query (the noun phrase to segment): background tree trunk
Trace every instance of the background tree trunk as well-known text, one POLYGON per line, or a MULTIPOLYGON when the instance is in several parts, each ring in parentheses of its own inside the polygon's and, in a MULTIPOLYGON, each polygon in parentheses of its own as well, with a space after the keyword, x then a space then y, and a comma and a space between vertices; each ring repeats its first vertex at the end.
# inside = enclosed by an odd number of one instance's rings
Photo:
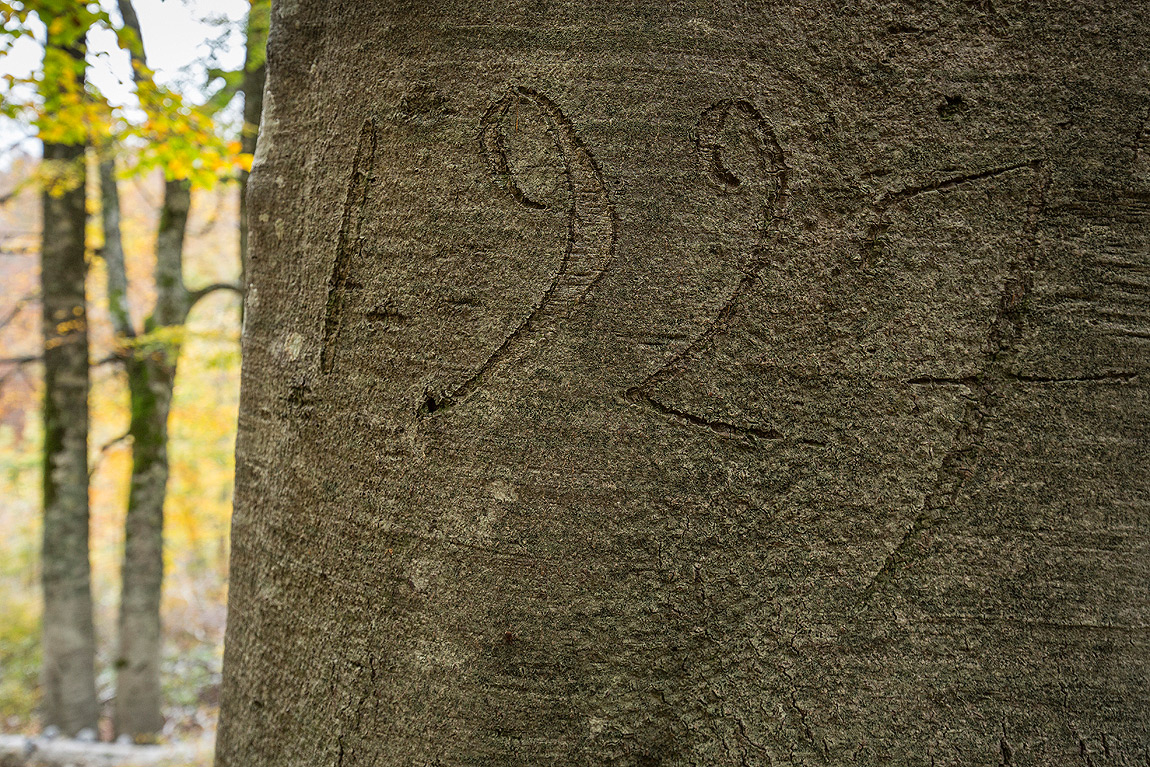
MULTIPOLYGON (((108 261, 110 306, 122 306, 122 314, 113 316, 119 334, 134 341, 123 357, 129 386, 132 465, 128 506, 125 522, 125 547, 121 574, 114 724, 116 735, 127 734, 140 743, 151 741, 163 727, 161 672, 162 650, 163 515, 168 479, 168 423, 181 341, 179 335, 194 301, 183 281, 183 251, 191 199, 190 184, 184 179, 166 179, 156 236, 155 271, 156 303, 144 323, 145 338, 135 337, 127 307, 117 294, 126 283, 121 252, 118 262, 108 261)), ((138 87, 148 69, 140 25, 131 0, 117 0, 124 27, 133 31, 138 42, 131 51, 134 78, 138 87)), ((102 169, 105 205, 119 209, 111 167, 102 169)), ((111 228, 105 214, 105 241, 120 244, 118 224, 111 228)))
MULTIPOLYGON (((46 189, 42 197, 41 290, 44 344, 44 510, 42 564, 42 583, 44 591, 43 634, 43 723, 73 735, 83 728, 96 729, 98 714, 94 668, 95 648, 88 548, 89 532, 88 478, 88 414, 89 368, 85 284, 87 271, 85 257, 85 144, 44 142, 43 153, 46 189)), ((84 88, 84 35, 77 35, 75 19, 66 18, 62 29, 50 27, 45 59, 45 93, 73 93, 84 88)))
MULTIPOLYGON (((266 78, 265 52, 270 14, 270 0, 250 0, 245 39, 245 60, 241 89, 243 96, 243 126, 241 136, 241 152, 254 155, 263 104, 263 94, 266 78)), ((246 289, 248 269, 247 264, 249 222, 248 217, 247 188, 249 172, 242 169, 239 175, 240 188, 239 231, 239 249, 241 261, 241 274, 240 285, 246 289)))
POLYGON ((161 682, 162 630, 161 607, 163 571, 163 512, 169 474, 168 455, 168 422, 181 341, 175 334, 184 327, 191 300, 182 280, 182 254, 191 199, 187 181, 166 181, 156 240, 156 304, 145 324, 145 332, 153 337, 139 341, 125 357, 131 408, 129 433, 132 437, 132 472, 125 528, 125 544, 118 625, 119 647, 116 660, 117 686, 114 723, 117 734, 128 734, 138 740, 151 740, 163 727, 161 682))
POLYGON ((1150 609, 1147 342, 1150 338, 1147 120, 1150 17, 1126 4, 928 2, 924 4, 533 3, 331 4, 302 0, 274 8, 263 126, 251 183, 252 239, 219 765, 400 765, 1139 764, 1149 759, 1150 609))

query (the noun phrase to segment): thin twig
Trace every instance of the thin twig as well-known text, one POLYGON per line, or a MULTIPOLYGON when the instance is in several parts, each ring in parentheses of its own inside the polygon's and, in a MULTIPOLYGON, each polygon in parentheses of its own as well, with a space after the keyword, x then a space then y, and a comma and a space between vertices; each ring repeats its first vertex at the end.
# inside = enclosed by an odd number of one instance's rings
POLYGON ((131 436, 131 432, 127 431, 101 446, 89 469, 88 476, 89 482, 101 464, 103 457, 111 448, 120 443, 125 441, 131 436))
POLYGON ((43 358, 39 355, 28 356, 4 358, 0 358, 0 364, 21 366, 27 364, 42 362, 43 358))

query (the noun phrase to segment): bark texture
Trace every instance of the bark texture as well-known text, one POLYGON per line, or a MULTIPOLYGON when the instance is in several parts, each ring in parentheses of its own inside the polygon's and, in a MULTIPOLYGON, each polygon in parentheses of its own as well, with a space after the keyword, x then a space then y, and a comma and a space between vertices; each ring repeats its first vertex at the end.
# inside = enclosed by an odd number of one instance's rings
POLYGON ((1150 21, 1146 7, 1114 2, 760 3, 370 3, 299 0, 274 7, 263 123, 251 187, 252 225, 229 622, 217 765, 614 765, 621 767, 802 764, 1135 765, 1150 760, 1150 475, 1145 471, 1150 431, 1150 140, 1150 21))
MULTIPOLYGON (((88 548, 89 534, 88 472, 88 416, 89 366, 85 285, 87 270, 85 258, 85 145, 44 142, 43 155, 47 188, 42 197, 41 297, 44 344, 44 452, 42 577, 44 608, 42 617, 43 721, 72 736, 84 728, 96 729, 98 714, 95 681, 95 646, 88 548)), ((72 59, 83 60, 83 37, 78 41, 49 40, 49 49, 65 50, 72 59)))

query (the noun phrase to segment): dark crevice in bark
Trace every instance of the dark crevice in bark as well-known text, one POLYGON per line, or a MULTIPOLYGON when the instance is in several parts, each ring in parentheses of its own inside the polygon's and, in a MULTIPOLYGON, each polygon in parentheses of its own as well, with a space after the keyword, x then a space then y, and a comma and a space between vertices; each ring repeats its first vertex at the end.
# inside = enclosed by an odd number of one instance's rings
POLYGON ((912 186, 883 194, 875 203, 877 209, 886 209, 898 203, 926 193, 938 191, 945 191, 976 182, 993 178, 1000 175, 1025 168, 1035 169, 1039 161, 1032 160, 988 169, 981 171, 956 175, 925 184, 912 186))
POLYGON ((1028 374, 1006 374, 1007 379, 1025 383, 1128 383, 1135 382, 1138 378, 1138 374, 1133 372, 1109 372, 1090 375, 1062 377, 1041 376, 1028 374))
MULTIPOLYGON (((677 409, 662 403, 636 387, 625 392, 625 399, 629 402, 646 407, 662 415, 689 425, 706 429, 721 437, 728 438, 740 438, 753 437, 758 439, 775 441, 786 439, 785 435, 775 430, 741 424, 737 424, 717 419, 709 418, 677 409)), ((816 445, 822 443, 809 442, 816 445)))
POLYGON ((925 376, 922 376, 907 380, 904 383, 908 385, 958 385, 970 387, 979 386, 980 380, 977 376, 947 377, 925 376))

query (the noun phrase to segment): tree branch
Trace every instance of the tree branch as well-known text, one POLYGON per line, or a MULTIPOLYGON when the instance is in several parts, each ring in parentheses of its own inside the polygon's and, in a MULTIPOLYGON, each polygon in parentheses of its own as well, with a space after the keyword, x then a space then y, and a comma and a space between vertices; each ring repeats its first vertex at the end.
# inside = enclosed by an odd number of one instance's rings
POLYGON ((127 431, 122 434, 114 438, 101 446, 88 472, 89 482, 100 467, 104 455, 114 446, 125 441, 131 437, 131 432, 127 431))
POLYGON ((139 86, 147 69, 146 56, 143 45, 143 39, 142 30, 135 10, 131 0, 118 0, 117 5, 125 27, 135 33, 136 39, 130 47, 130 56, 132 63, 132 73, 133 81, 139 86))
POLYGON ((5 316, 0 321, 0 329, 2 329, 15 320, 18 315, 25 309, 28 303, 39 298, 39 294, 32 294, 19 299, 16 303, 15 307, 5 316))
POLYGON ((214 292, 222 290, 226 290, 231 291, 242 297, 243 293, 242 287, 235 283, 214 283, 189 293, 189 311, 199 301, 214 292))
POLYGON ((0 358, 0 364, 5 365, 15 365, 19 366, 43 361, 43 357, 39 355, 28 356, 4 358, 0 358))
POLYGON ((11 365, 11 367, 0 375, 0 390, 8 381, 8 380, 18 374, 28 379, 24 372, 26 365, 38 362, 42 362, 42 357, 38 356, 27 356, 29 357, 9 358, 0 359, 0 365, 11 365))

